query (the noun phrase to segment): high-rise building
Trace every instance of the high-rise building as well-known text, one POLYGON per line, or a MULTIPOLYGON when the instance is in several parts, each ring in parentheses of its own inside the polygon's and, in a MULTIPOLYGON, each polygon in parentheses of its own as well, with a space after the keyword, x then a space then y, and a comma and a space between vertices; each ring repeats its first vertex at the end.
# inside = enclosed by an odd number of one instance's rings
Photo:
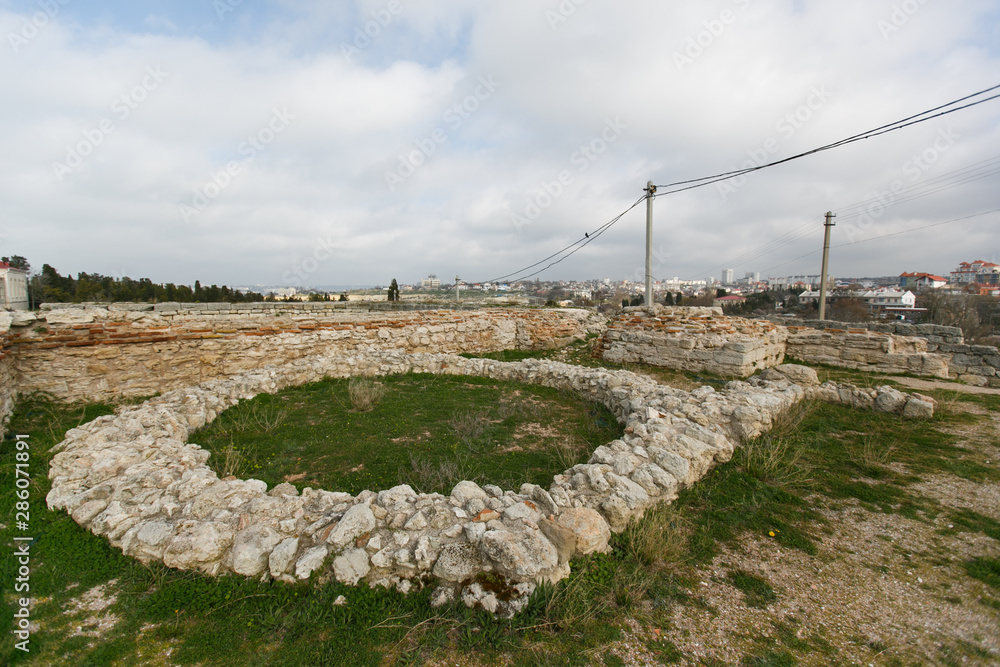
POLYGON ((734 270, 730 268, 728 269, 724 269, 722 276, 722 284, 732 284, 734 281, 734 270))

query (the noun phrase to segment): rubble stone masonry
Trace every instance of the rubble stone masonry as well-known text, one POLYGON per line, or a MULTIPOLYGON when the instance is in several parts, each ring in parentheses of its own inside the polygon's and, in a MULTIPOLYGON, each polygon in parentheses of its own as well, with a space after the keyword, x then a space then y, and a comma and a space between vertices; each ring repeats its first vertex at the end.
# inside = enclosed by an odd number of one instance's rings
MULTIPOLYGON (((479 353, 509 349, 535 349, 562 345, 601 329, 603 320, 589 311, 570 309, 493 308, 474 310, 421 310, 349 309, 333 303, 176 304, 123 304, 44 307, 38 314, 16 321, 9 331, 4 326, 4 355, 12 355, 17 389, 24 394, 38 389, 64 400, 106 400, 121 397, 145 396, 319 354, 348 353, 393 349, 408 352, 479 353)), ((10 391, 11 378, 5 378, 5 391, 10 391)))
POLYGON ((653 307, 648 309, 644 307, 627 308, 610 323, 602 338, 602 357, 611 363, 641 363, 695 372, 708 372, 730 377, 747 377, 760 370, 781 364, 785 353, 786 330, 768 321, 723 316, 721 308, 695 307, 653 307))

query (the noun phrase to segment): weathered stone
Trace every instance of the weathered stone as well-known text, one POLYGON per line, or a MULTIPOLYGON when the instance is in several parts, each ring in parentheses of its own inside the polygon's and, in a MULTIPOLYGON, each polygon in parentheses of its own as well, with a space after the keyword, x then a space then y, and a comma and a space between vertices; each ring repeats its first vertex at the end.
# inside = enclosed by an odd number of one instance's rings
POLYGON ((238 533, 234 538, 232 550, 232 568, 235 573, 250 576, 257 576, 267 568, 269 556, 272 551, 284 537, 268 526, 264 525, 257 525, 248 528, 238 533))
POLYGON ((339 551, 352 542, 358 537, 374 529, 377 523, 370 506, 366 504, 357 504, 348 510, 325 539, 327 543, 331 544, 334 551, 339 551))
POLYGON ((929 418, 933 416, 934 410, 934 404, 930 402, 911 397, 906 403, 902 411, 902 416, 909 418, 929 418))
POLYGON ((470 580, 485 569, 486 564, 480 557, 478 549, 471 544, 456 544, 443 547, 433 567, 432 573, 440 579, 448 581, 459 582, 470 580))
POLYGON ((288 569, 294 561, 298 548, 299 542, 299 538, 286 538, 277 545, 271 552, 268 559, 269 571, 273 577, 278 577, 286 573, 288 569))
POLYGON ((517 581, 530 581, 559 564, 558 553, 553 545, 539 530, 525 529, 514 531, 488 530, 484 535, 478 546, 481 555, 491 561, 500 573, 517 581))
POLYGON ((334 559, 333 566, 334 575, 337 580, 347 585, 353 586, 361 579, 366 576, 371 569, 367 552, 363 549, 356 548, 347 550, 334 559))
POLYGON ((295 576, 299 579, 308 579, 312 573, 322 565, 328 554, 328 547, 321 545, 306 550, 299 558, 295 566, 295 576))
POLYGON ((570 530, 576 537, 576 551, 583 555, 598 552, 602 553, 608 551, 611 534, 610 526, 600 513, 592 509, 582 507, 566 509, 556 518, 558 524, 570 530))
POLYGON ((488 494, 474 482, 468 481, 460 481, 453 489, 451 495, 452 500, 460 507, 464 507, 470 500, 475 499, 484 501, 489 498, 488 494))

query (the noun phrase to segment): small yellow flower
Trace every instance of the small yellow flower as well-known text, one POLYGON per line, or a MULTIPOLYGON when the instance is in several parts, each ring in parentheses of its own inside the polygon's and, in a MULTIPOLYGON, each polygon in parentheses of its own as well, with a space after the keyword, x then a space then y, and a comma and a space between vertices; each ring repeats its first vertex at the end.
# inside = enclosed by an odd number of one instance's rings
POLYGON ((774 537, 775 537, 775 532, 773 531, 769 531, 769 536, 774 537))

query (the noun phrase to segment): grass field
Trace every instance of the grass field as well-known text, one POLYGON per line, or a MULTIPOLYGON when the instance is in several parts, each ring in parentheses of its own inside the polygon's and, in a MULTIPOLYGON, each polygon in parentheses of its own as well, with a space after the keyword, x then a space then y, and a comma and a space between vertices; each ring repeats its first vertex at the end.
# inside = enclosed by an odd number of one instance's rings
MULTIPOLYGON (((61 405, 36 397, 22 398, 7 433, 31 434, 31 584, 33 630, 29 654, 14 650, 10 634, 0 649, 1 664, 50 665, 386 665, 390 664, 625 665, 626 643, 662 664, 727 664, 691 658, 679 618, 724 614, 711 600, 706 585, 727 590, 754 614, 782 608, 788 594, 775 577, 726 559, 746 548, 748 539, 827 567, 823 542, 837 527, 829 517, 844 507, 936 528, 942 539, 967 536, 994 546, 976 557, 942 551, 933 555, 959 586, 976 586, 977 598, 964 601, 996 619, 1000 613, 1000 522, 983 512, 949 506, 920 491, 922 481, 940 477, 989 486, 1000 479, 992 448, 1000 446, 996 432, 982 434, 1000 408, 1000 397, 939 392, 940 410, 931 421, 911 421, 829 405, 804 405, 770 433, 750 443, 669 507, 660 507, 613 539, 613 552, 575 559, 571 576, 556 586, 541 586, 525 612, 507 621, 459 606, 431 609, 427 589, 408 595, 313 580, 292 585, 226 576, 217 579, 136 562, 77 526, 66 514, 45 508, 49 451, 67 429, 112 411, 109 405, 61 405), (964 446, 962 432, 976 432, 986 449, 964 446)), ((354 491, 406 481, 423 490, 445 490, 456 473, 489 482, 535 481, 562 465, 564 455, 550 450, 560 441, 581 439, 591 448, 612 438, 618 427, 592 406, 548 390, 462 378, 403 376, 381 379, 385 392, 370 411, 354 406, 347 381, 320 382, 242 405, 191 439, 214 449, 213 459, 233 472, 262 479, 354 491), (525 425, 558 423, 561 435, 551 437, 525 425), (389 441, 400 447, 392 455, 379 447, 389 441), (506 451, 515 439, 523 451, 506 451)), ((736 665, 853 664, 908 665, 922 662, 875 640, 846 649, 833 630, 806 626, 800 618, 775 615, 762 633, 745 633, 736 665)), ((0 455, 0 505, 8 554, 15 511, 13 440, 7 439, 0 455)), ((954 641, 938 649, 939 664, 988 664, 994 656, 974 642, 954 641)), ((16 574, 13 558, 2 558, 0 626, 11 628, 16 574)))

